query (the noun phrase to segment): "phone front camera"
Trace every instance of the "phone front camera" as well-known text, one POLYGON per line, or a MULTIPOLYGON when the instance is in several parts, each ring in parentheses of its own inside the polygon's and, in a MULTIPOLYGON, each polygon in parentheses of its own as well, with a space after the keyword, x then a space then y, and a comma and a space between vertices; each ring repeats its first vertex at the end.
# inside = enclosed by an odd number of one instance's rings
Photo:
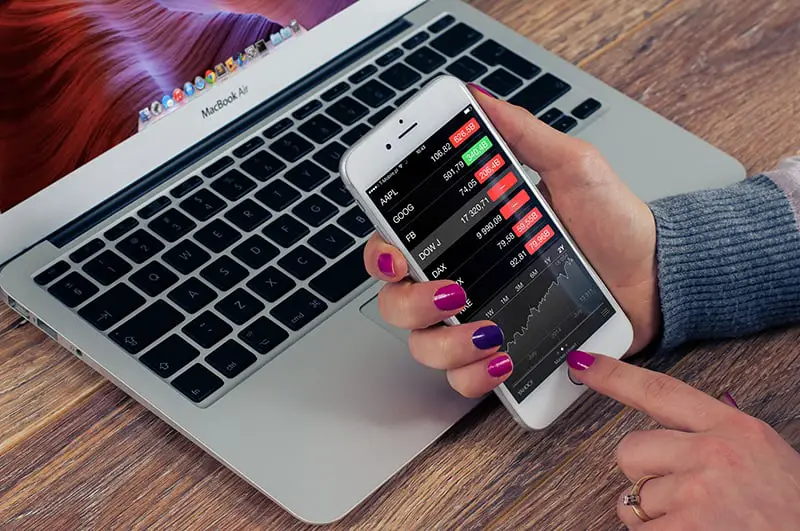
POLYGON ((403 124, 404 123, 403 119, 400 119, 399 122, 399 124, 403 124))
POLYGON ((387 143, 385 147, 386 147, 387 150, 390 150, 392 146, 390 146, 392 145, 387 143))

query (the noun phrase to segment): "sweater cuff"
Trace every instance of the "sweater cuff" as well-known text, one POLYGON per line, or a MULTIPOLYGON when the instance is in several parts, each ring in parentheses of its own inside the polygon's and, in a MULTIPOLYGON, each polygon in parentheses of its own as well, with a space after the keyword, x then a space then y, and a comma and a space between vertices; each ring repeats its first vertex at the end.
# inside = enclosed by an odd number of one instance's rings
POLYGON ((767 176, 758 176, 723 189, 698 192, 659 200, 650 205, 656 221, 658 274, 663 323, 661 349, 670 349, 691 340, 741 336, 797 320, 800 315, 800 235, 792 206, 783 191, 767 176))

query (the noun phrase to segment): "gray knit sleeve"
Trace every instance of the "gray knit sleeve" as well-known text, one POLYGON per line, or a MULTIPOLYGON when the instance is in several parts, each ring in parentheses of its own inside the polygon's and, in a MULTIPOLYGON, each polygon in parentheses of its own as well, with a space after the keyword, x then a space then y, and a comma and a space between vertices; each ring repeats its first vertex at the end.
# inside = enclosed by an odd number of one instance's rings
POLYGON ((723 189, 698 192, 656 201, 650 205, 656 221, 658 275, 663 321, 661 348, 668 349, 690 340, 741 336, 772 327, 800 320, 800 238, 796 205, 800 205, 800 160, 786 162, 773 173, 752 178, 723 189))

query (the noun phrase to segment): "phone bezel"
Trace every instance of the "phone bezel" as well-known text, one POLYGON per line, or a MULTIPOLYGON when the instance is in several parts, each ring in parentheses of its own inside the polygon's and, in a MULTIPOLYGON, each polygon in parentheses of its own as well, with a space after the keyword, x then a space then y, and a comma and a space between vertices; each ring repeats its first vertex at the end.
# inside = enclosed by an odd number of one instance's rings
MULTIPOLYGON (((460 80, 450 76, 440 76, 411 98, 402 106, 348 150, 340 162, 340 172, 344 182, 382 237, 403 252, 408 262, 411 276, 418 281, 428 280, 399 237, 372 204, 365 191, 469 104, 473 106, 505 152, 513 154, 467 88, 460 80), (406 131, 412 123, 417 125, 411 130, 406 131), (387 144, 393 145, 391 150, 386 149, 387 144)), ((504 384, 494 390, 519 424, 528 429, 541 429, 552 423, 584 393, 585 387, 575 384, 569 379, 566 363, 562 364, 520 403, 515 400, 504 384)), ((513 155, 509 161, 530 186, 540 202, 599 288, 615 308, 617 313, 580 346, 581 350, 600 353, 620 359, 629 349, 633 339, 633 331, 629 320, 613 296, 589 263, 517 159, 513 155)), ((458 324, 458 319, 448 319, 448 324, 458 324)))

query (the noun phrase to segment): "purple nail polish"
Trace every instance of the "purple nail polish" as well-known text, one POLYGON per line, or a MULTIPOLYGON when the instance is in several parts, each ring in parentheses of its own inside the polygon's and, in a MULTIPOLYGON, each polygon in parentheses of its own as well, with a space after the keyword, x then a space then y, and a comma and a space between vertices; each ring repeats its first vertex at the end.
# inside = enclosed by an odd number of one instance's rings
POLYGON ((593 355, 580 351, 573 351, 568 353, 567 358, 568 366, 573 369, 581 371, 589 368, 594 363, 595 359, 593 355))
POLYGON ((434 303, 437 308, 442 311, 450 311, 458 309, 462 307, 466 304, 466 294, 459 284, 451 284, 437 290, 434 295, 434 303))
POLYGON ((388 277, 394 277, 396 274, 394 267, 392 255, 389 253, 381 253, 378 258, 378 268, 382 274, 388 277))
POLYGON ((493 359, 488 363, 487 370, 490 376, 494 378, 498 378, 504 376, 512 371, 513 367, 513 363, 510 357, 504 354, 493 359))
POLYGON ((492 94, 486 89, 474 83, 468 83, 468 86, 475 89, 484 94, 490 97, 494 98, 493 94, 492 94))
POLYGON ((472 342, 478 349, 485 350, 500 346, 504 340, 504 336, 502 331, 498 325, 490 325, 476 329, 472 336, 472 342))
POLYGON ((741 409, 736 401, 732 395, 727 391, 726 391, 723 396, 723 401, 724 401, 733 407, 737 409, 741 409))

